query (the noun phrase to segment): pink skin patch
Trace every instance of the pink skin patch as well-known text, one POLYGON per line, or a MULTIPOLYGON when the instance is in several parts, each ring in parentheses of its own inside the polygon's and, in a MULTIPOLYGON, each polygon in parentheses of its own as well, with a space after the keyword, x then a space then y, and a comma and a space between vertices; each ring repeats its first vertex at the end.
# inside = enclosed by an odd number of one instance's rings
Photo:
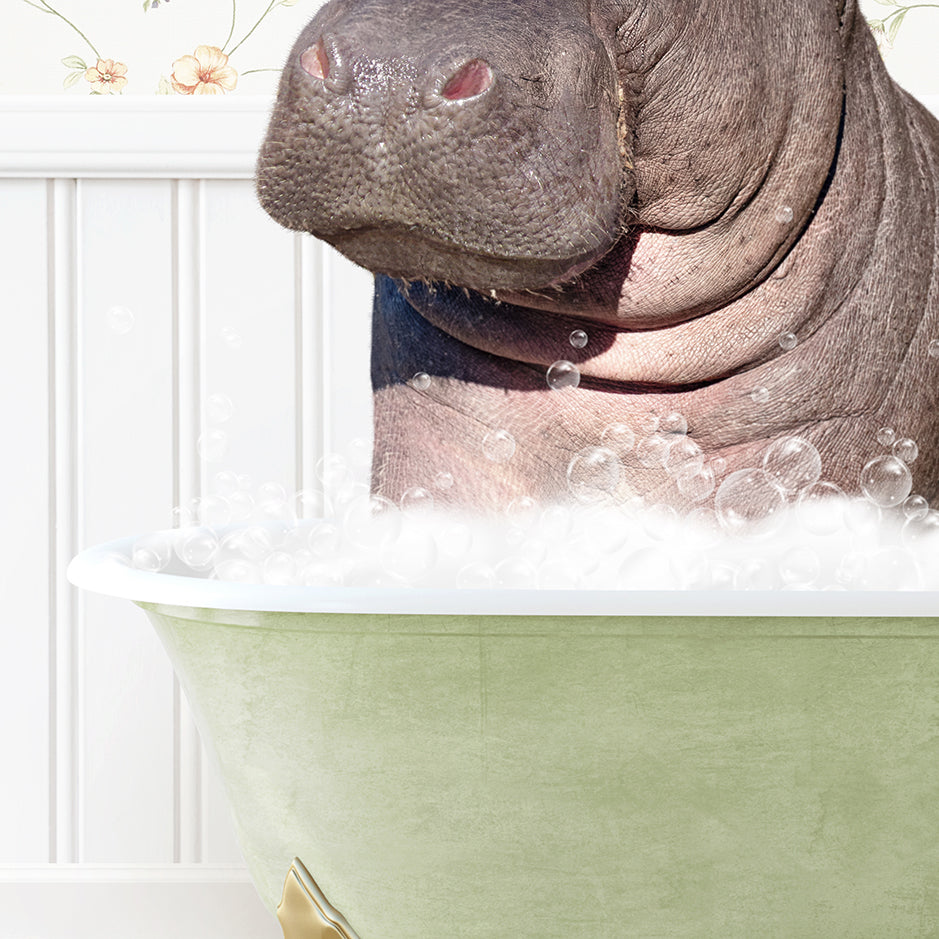
POLYGON ((492 84, 493 76, 489 65, 482 60, 474 59, 464 64, 449 80, 442 91, 442 97, 452 101, 462 100, 477 96, 487 90, 492 84))
POLYGON ((302 68, 313 77, 324 81, 329 76, 329 62, 322 39, 319 39, 315 45, 308 48, 300 55, 300 63, 302 68))

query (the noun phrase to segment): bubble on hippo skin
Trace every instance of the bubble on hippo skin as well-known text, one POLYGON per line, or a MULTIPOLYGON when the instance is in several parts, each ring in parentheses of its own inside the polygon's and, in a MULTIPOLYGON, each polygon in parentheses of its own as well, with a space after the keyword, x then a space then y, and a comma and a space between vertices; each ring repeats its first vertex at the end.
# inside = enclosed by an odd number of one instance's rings
POLYGON ((132 311, 126 307, 118 305, 110 307, 107 313, 107 318, 108 324, 112 332, 119 335, 126 335, 133 329, 135 322, 135 317, 132 311))
POLYGON ((665 468, 669 475, 674 477, 687 474, 695 474, 703 470, 704 464, 704 455, 699 445, 689 437, 682 436, 670 442, 665 457, 665 468))
POLYGON ((617 455, 611 450, 604 447, 587 447, 576 453, 569 463, 567 469, 567 483, 569 491, 579 502, 594 502, 607 498, 616 490, 622 478, 622 465, 617 455))
POLYGON ((639 421, 638 428, 642 434, 647 436, 655 434, 659 431, 660 425, 660 419, 658 415, 652 412, 649 412, 641 417, 639 421))
POLYGON ((929 511, 929 503, 922 495, 910 495, 902 504, 902 510, 906 519, 917 519, 925 517, 929 511))
POLYGON ((749 397, 756 403, 761 404, 769 401, 770 395, 769 390, 763 386, 756 386, 749 393, 749 397))
POLYGON ((446 471, 441 471, 435 474, 433 482, 435 488, 441 491, 445 491, 451 489, 453 486, 455 481, 453 475, 446 471))
POLYGON ((919 454, 919 448, 915 441, 909 438, 903 438, 894 442, 892 449, 892 454, 899 459, 908 465, 914 462, 917 458, 919 454))
POLYGON ((812 485, 819 480, 822 470, 822 462, 820 454, 813 444, 803 438, 792 436, 787 436, 774 441, 766 451, 763 460, 763 469, 774 484, 787 493, 794 493, 812 485))
POLYGON ((669 434, 675 436, 686 435, 688 431, 688 422, 684 415, 676 411, 672 411, 661 418, 659 422, 658 432, 664 434, 669 434))
POLYGON ((588 344, 588 334, 583 330, 577 329, 570 332, 569 341, 571 346, 576 349, 582 349, 588 344))
POLYGON ((425 391, 431 386, 431 378, 429 374, 425 372, 417 372, 412 377, 408 383, 413 389, 420 391, 425 391))
POLYGON ((939 339, 933 339, 928 343, 927 350, 927 355, 932 358, 939 359, 939 339))
POLYGON ((790 351, 795 348, 798 343, 797 337, 793 332, 782 332, 778 337, 778 345, 785 351, 790 351))
POLYGON ((579 369, 571 362, 567 360, 558 360, 549 367, 546 373, 546 379, 548 387, 555 391, 562 391, 568 389, 574 389, 579 386, 581 377, 579 369))
POLYGON ((870 460, 862 469, 859 480, 864 495, 873 503, 882 508, 888 508, 899 505, 910 495, 912 488, 912 474, 904 461, 892 455, 883 455, 870 460))
POLYGON ((693 502, 700 502, 707 498, 714 491, 716 484, 715 475, 712 469, 706 465, 696 469, 680 473, 676 477, 676 484, 679 492, 693 502))
POLYGON ((483 453, 486 458, 495 463, 506 463, 514 456, 517 446, 516 441, 512 434, 503 429, 497 429, 487 433, 483 439, 482 444, 483 453))
POLYGON ((654 433, 640 440, 636 450, 636 456, 641 465, 648 468, 665 468, 669 448, 672 442, 668 437, 662 434, 654 433))
POLYGON ((876 438, 875 438, 878 444, 885 447, 891 447, 894 443, 896 439, 896 433, 892 427, 884 427, 877 431, 876 438))
POLYGON ((402 510, 407 511, 426 511, 432 509, 434 505, 434 498, 432 493, 428 489, 418 486, 407 488, 400 498, 399 503, 402 510))
POLYGON ((794 217, 794 212, 791 206, 785 205, 777 208, 773 216, 778 224, 788 224, 792 222, 794 217))
POLYGON ((624 423, 616 422, 606 425, 603 429, 600 436, 601 445, 612 451, 621 459, 633 450, 636 440, 636 436, 631 427, 624 423))
POLYGON ((715 508, 722 526, 728 534, 752 537, 763 537, 776 531, 781 523, 786 500, 781 490, 775 485, 761 468, 752 467, 737 471, 729 475, 721 484, 715 496, 715 508))

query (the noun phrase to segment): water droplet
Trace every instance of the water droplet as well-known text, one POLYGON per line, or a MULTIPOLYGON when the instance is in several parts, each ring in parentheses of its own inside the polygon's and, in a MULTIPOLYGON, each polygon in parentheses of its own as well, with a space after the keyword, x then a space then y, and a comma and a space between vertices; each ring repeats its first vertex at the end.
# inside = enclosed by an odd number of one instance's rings
POLYGON ((730 534, 761 536, 773 532, 780 523, 786 502, 783 493, 760 468, 747 468, 732 473, 722 482, 715 496, 715 508, 722 526, 730 534))
POLYGON ((242 348, 244 341, 241 335, 231 327, 225 326, 221 331, 221 336, 228 347, 233 350, 238 350, 242 348))
POLYGON ((659 424, 658 432, 663 434, 678 435, 683 435, 687 434, 688 428, 688 422, 684 415, 678 412, 671 412, 662 418, 659 424))
POLYGON ((558 391, 577 388, 580 382, 580 372, 576 365, 566 360, 558 360, 549 367, 546 374, 546 380, 549 387, 553 390, 558 391))
POLYGON ((795 334, 791 332, 782 332, 778 338, 778 345, 785 351, 790 351, 797 346, 798 340, 795 334))
POLYGON ((218 424, 228 422, 231 418, 234 411, 233 403, 227 395, 220 393, 216 393, 209 396, 206 400, 206 417, 209 422, 218 424))
POLYGON ((408 383, 410 386, 416 390, 423 391, 428 389, 431 384, 431 378, 429 374, 425 372, 415 373, 408 383))
POLYGON ((791 223, 794 217, 793 209, 789 206, 781 206, 776 209, 774 216, 777 223, 782 224, 787 224, 791 223))
POLYGON ((197 443, 197 449, 199 453, 206 462, 217 462, 224 458, 228 448, 228 438, 225 432, 215 429, 209 429, 199 436, 197 443))
POLYGON ((172 546, 168 537, 161 533, 153 533, 143 536, 134 542, 131 552, 131 563, 133 567, 144 571, 155 572, 159 571, 166 567, 170 560, 172 552, 172 546))
POLYGON ((749 397, 756 403, 762 404, 767 402, 770 398, 770 394, 767 388, 762 386, 758 386, 749 391, 749 397))
POLYGON ((912 476, 905 462, 892 455, 875 457, 865 465, 860 474, 861 489, 870 501, 881 507, 890 507, 898 505, 905 500, 912 490, 912 476))
POLYGON ((402 510, 409 511, 424 511, 433 509, 434 503, 434 498, 432 493, 426 488, 415 486, 407 489, 400 498, 399 503, 402 510))
POLYGON ((588 344, 588 336, 586 332, 580 329, 576 329, 570 333, 569 341, 571 346, 577 349, 582 349, 588 344))
POLYGON ((802 489, 796 509, 796 515, 800 525, 808 532, 820 535, 833 534, 844 526, 845 493, 836 484, 828 482, 817 482, 802 489))
POLYGON ((128 333, 133 329, 135 322, 135 318, 133 312, 129 309, 123 306, 116 305, 111 307, 108 311, 107 318, 110 329, 115 333, 119 335, 124 335, 128 333))
POLYGON ((929 503, 922 495, 911 495, 902 503, 902 507, 904 515, 907 519, 917 519, 924 518, 929 512, 929 503))
POLYGON ((892 427, 883 427, 876 433, 876 441, 881 445, 885 447, 891 447, 896 439, 896 434, 892 427))
POLYGON ((516 451, 516 442, 512 434, 503 429, 497 429, 486 434, 482 442, 482 448, 484 456, 493 462, 500 463, 506 462, 512 458, 516 451))
POLYGON ((814 484, 820 478, 822 467, 821 456, 813 444, 803 438, 792 436, 777 439, 766 451, 763 460, 763 469, 773 483, 787 493, 794 493, 814 484))
POLYGON ((893 444, 892 451, 893 455, 908 465, 915 461, 919 454, 918 446, 915 441, 909 438, 902 438, 893 444))
POLYGON ((601 445, 613 452, 621 459, 633 449, 636 438, 634 433, 628 425, 623 423, 611 423, 604 428, 600 436, 601 445))
POLYGON ((594 502, 607 498, 615 491, 622 477, 622 466, 618 457, 613 451, 603 447, 587 447, 577 452, 568 465, 567 472, 568 489, 575 498, 584 503, 594 502))
POLYGON ((438 490, 445 491, 451 489, 454 484, 454 478, 452 474, 445 471, 441 471, 436 474, 434 478, 434 485, 438 490))
POLYGON ((653 434, 642 439, 637 446, 636 453, 637 458, 642 465, 648 468, 664 468, 668 453, 669 447, 672 441, 663 434, 653 434))
POLYGON ((935 358, 939 358, 939 339, 934 339, 929 342, 927 349, 927 354, 931 357, 935 358))

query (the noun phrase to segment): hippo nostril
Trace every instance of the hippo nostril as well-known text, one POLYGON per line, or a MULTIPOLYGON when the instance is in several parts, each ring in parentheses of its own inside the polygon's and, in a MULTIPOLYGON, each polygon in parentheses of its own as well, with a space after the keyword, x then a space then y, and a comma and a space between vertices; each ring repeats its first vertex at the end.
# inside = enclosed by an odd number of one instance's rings
POLYGON ((329 77, 330 69, 329 59, 322 37, 314 45, 306 49, 300 56, 300 66, 313 77, 324 81, 329 77))
POLYGON ((490 66, 485 61, 478 59, 473 59, 462 65, 448 80, 441 91, 442 96, 451 101, 459 101, 480 95, 492 85, 493 76, 490 66))

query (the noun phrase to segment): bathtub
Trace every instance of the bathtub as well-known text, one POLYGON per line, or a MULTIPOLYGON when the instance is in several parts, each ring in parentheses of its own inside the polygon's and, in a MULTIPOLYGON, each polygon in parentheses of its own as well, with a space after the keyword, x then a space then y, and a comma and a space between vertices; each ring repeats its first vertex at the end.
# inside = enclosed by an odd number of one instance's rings
POLYGON ((541 939, 655 937, 914 937, 939 935, 939 596, 935 593, 773 593, 369 590, 252 586, 137 571, 124 562, 134 538, 88 550, 73 561, 68 577, 79 587, 131 599, 145 610, 171 657, 226 788, 244 854, 262 899, 281 919, 287 939, 541 939))

